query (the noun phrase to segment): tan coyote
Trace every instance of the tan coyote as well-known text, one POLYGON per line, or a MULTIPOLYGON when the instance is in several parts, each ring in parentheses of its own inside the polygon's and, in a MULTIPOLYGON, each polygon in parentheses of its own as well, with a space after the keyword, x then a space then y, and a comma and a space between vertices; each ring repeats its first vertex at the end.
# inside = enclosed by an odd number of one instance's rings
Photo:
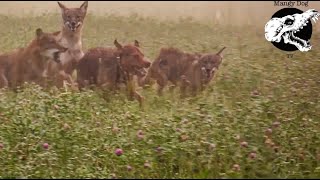
POLYGON ((67 80, 72 86, 76 85, 72 79, 72 75, 76 67, 78 62, 84 55, 82 48, 82 31, 85 17, 86 17, 88 5, 88 1, 86 1, 78 8, 68 8, 64 5, 62 3, 58 2, 59 7, 61 8, 63 23, 61 31, 55 32, 53 34, 58 42, 60 44, 69 49, 65 53, 61 54, 60 60, 62 62, 58 63, 51 61, 48 66, 48 78, 55 86, 59 88, 63 87, 64 80, 67 80))

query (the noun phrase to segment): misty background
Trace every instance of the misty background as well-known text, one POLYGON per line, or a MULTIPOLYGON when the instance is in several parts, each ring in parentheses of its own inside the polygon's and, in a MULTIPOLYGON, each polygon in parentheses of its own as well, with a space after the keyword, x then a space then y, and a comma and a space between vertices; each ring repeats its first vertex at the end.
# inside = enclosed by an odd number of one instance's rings
MULTIPOLYGON (((203 21, 212 21, 216 23, 227 25, 235 25, 235 26, 248 24, 254 27, 263 28, 265 24, 276 11, 285 7, 274 6, 274 1, 262 2, 252 2, 248 1, 238 2, 237 1, 233 2, 232 1, 226 2, 202 1, 198 2, 194 1, 185 1, 187 2, 179 1, 121 1, 123 2, 115 1, 90 1, 89 4, 88 12, 97 15, 114 14, 124 16, 135 14, 156 18, 163 20, 176 20, 182 17, 191 17, 196 20, 203 21)), ((10 15, 19 16, 28 14, 29 15, 41 15, 44 13, 59 13, 60 11, 56 1, 0 1, 0 14, 5 15, 10 15)), ((296 6, 294 7, 305 11, 312 8, 317 10, 320 9, 320 2, 309 1, 308 7, 296 6)), ((68 7, 76 7, 81 5, 83 1, 60 1, 68 7)), ((319 30, 318 25, 317 30, 319 30)))

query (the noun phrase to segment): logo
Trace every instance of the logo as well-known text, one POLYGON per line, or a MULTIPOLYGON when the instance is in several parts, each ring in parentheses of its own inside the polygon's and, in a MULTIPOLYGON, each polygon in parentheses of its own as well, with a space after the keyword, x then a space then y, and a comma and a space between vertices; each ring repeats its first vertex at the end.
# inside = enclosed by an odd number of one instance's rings
POLYGON ((299 50, 303 52, 309 51, 312 47, 310 41, 312 34, 312 25, 311 20, 316 21, 320 15, 320 13, 314 9, 310 9, 304 12, 298 9, 294 8, 283 8, 275 13, 270 20, 266 23, 265 28, 265 38, 269 41, 276 47, 284 51, 294 51, 299 50))

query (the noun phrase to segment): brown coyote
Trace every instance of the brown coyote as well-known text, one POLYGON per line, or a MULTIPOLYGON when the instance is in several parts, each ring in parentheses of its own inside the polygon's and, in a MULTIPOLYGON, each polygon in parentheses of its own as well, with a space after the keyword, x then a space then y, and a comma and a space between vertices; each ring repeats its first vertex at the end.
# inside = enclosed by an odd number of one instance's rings
POLYGON ((0 88, 8 86, 15 88, 21 85, 25 82, 32 82, 36 83, 40 85, 44 85, 44 77, 45 77, 48 60, 53 60, 58 63, 60 62, 60 54, 66 51, 67 49, 57 43, 53 35, 48 33, 43 32, 41 28, 36 29, 36 38, 25 48, 21 48, 9 53, 7 53, 0 55, 0 88))
POLYGON ((147 74, 141 81, 140 85, 150 84, 151 79, 155 79, 159 87, 158 94, 161 95, 163 90, 170 81, 174 86, 181 85, 182 93, 189 85, 195 91, 211 81, 216 70, 219 66, 222 60, 222 52, 225 48, 221 49, 218 53, 214 54, 209 54, 191 53, 184 52, 176 48, 162 48, 158 56, 154 61, 149 69, 147 74))
POLYGON ((77 74, 77 79, 80 89, 88 85, 92 84, 98 86, 103 86, 108 88, 112 90, 116 90, 120 84, 125 83, 128 90, 130 98, 135 97, 139 102, 142 106, 143 97, 138 94, 135 89, 133 84, 133 76, 136 75, 139 77, 143 77, 145 74, 144 68, 148 68, 151 64, 149 61, 140 50, 139 42, 135 41, 134 45, 130 44, 122 45, 115 39, 114 44, 117 48, 106 48, 100 47, 89 49, 84 56, 80 61, 78 65, 77 74))
POLYGON ((217 53, 204 54, 197 60, 193 62, 191 66, 188 67, 188 69, 185 74, 180 77, 181 79, 181 91, 182 95, 185 95, 187 88, 189 87, 193 95, 196 95, 197 92, 200 92, 205 89, 205 88, 210 82, 213 78, 216 72, 219 68, 223 58, 222 52, 227 47, 224 47, 217 53))

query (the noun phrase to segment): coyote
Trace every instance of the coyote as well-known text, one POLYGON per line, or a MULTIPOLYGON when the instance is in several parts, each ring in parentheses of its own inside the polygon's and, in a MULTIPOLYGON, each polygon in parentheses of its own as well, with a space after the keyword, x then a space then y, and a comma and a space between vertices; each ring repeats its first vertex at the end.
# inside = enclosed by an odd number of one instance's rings
POLYGON ((174 86, 170 87, 172 91, 175 86, 181 85, 182 94, 189 85, 195 91, 200 88, 209 83, 213 77, 214 73, 219 66, 222 60, 222 52, 225 48, 221 50, 216 54, 210 54, 190 53, 184 52, 176 48, 162 48, 158 56, 151 65, 148 71, 146 76, 141 80, 141 85, 150 84, 151 79, 155 79, 159 87, 158 90, 158 94, 161 95, 163 90, 170 81, 174 86))
POLYGON ((61 63, 56 63, 52 61, 49 63, 48 70, 48 76, 53 83, 56 87, 60 88, 64 85, 64 80, 66 80, 73 86, 75 85, 72 79, 72 74, 74 71, 79 60, 83 57, 84 53, 82 49, 82 38, 81 40, 83 26, 85 17, 86 17, 88 5, 88 1, 86 1, 78 8, 67 8, 66 6, 59 2, 58 3, 62 13, 62 17, 63 21, 62 30, 52 33, 55 37, 59 44, 63 45, 63 46, 69 48, 66 52, 61 54, 61 63))
POLYGON ((112 90, 118 89, 120 84, 125 83, 128 90, 130 98, 135 97, 139 102, 141 106, 143 98, 136 92, 133 83, 133 76, 143 77, 145 74, 144 68, 148 68, 151 64, 149 61, 140 50, 139 42, 135 41, 134 45, 130 44, 122 46, 116 39, 113 44, 117 47, 115 48, 106 48, 100 47, 89 49, 84 56, 80 61, 78 65, 77 72, 77 78, 78 84, 80 89, 86 86, 92 84, 98 86, 106 87, 112 90))
POLYGON ((27 47, 18 49, 14 51, 0 55, 0 88, 6 87, 10 87, 15 88, 21 85, 25 82, 32 82, 36 83, 40 85, 44 85, 44 80, 46 73, 47 64, 52 60, 58 63, 60 62, 60 54, 66 51, 67 49, 57 43, 53 35, 48 33, 43 32, 41 28, 36 29, 36 37, 27 47))
POLYGON ((188 68, 196 59, 200 58, 200 54, 196 53, 190 53, 184 52, 176 48, 162 48, 157 58, 152 62, 151 66, 148 70, 147 74, 141 81, 140 85, 144 86, 146 84, 151 84, 152 79, 156 80, 158 87, 158 95, 162 95, 163 90, 168 84, 170 81, 173 85, 171 89, 172 91, 175 86, 177 86, 180 80, 180 76, 186 73, 188 68))
POLYGON ((204 54, 197 60, 193 62, 191 66, 188 67, 188 69, 185 74, 180 77, 181 79, 181 92, 182 96, 184 96, 188 87, 190 87, 193 95, 196 95, 197 92, 199 92, 203 91, 213 78, 216 72, 219 68, 221 64, 223 58, 222 51, 227 47, 223 47, 218 53, 214 54, 212 53, 208 54, 204 54))

